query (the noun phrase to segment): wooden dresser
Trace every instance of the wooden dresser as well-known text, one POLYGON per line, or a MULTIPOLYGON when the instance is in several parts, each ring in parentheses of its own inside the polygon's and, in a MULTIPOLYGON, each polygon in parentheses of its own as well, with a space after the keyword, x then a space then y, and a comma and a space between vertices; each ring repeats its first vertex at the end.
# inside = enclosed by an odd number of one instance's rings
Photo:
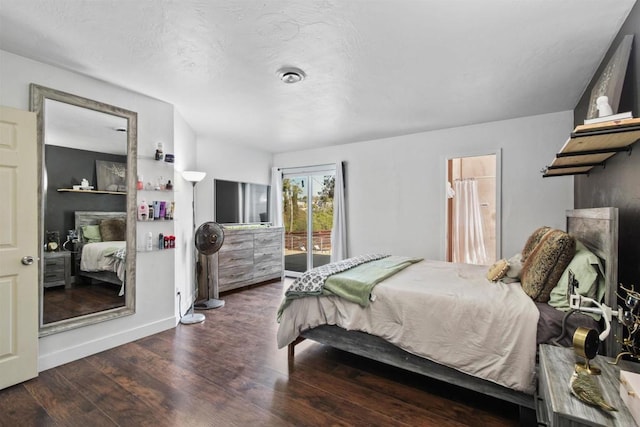
POLYGON ((216 255, 213 263, 214 277, 218 284, 218 291, 223 292, 273 279, 281 279, 284 273, 283 256, 284 231, 282 227, 261 227, 257 228, 224 228, 225 237, 223 245, 216 255))

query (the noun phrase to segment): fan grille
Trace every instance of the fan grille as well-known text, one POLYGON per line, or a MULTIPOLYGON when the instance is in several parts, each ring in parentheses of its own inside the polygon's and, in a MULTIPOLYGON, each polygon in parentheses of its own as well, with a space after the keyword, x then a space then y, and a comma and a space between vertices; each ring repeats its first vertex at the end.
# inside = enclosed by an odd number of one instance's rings
POLYGON ((217 252, 224 242, 224 232, 222 227, 217 222, 205 222, 196 230, 195 239, 195 246, 199 253, 206 255, 211 255, 217 252))

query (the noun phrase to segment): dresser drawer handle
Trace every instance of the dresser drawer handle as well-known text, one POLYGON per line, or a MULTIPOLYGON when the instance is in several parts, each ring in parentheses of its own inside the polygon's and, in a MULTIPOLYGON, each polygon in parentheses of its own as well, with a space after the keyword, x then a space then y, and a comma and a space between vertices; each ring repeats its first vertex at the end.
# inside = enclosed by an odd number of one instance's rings
POLYGON ((63 271, 48 271, 44 273, 44 277, 47 278, 64 277, 65 272, 63 271))

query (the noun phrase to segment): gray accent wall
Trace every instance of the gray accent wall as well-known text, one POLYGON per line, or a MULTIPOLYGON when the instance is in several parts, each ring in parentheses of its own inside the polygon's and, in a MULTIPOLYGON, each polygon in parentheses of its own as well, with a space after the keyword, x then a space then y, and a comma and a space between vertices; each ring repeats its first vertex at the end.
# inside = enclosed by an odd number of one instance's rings
POLYGON ((109 154, 49 145, 45 145, 45 156, 47 168, 47 195, 44 215, 45 231, 60 231, 61 243, 68 232, 66 231, 74 228, 74 211, 126 211, 126 195, 118 195, 85 193, 58 192, 57 189, 63 188, 68 189, 75 185, 79 185, 84 177, 97 189, 96 180, 96 160, 100 160, 126 163, 126 156, 109 154))
MULTIPOLYGON (((619 208, 620 235, 619 240, 619 267, 618 276, 619 282, 625 285, 640 285, 640 143, 635 143, 631 154, 619 153, 607 162, 605 168, 596 167, 588 176, 576 176, 574 182, 574 202, 576 208, 606 207, 610 206, 619 208)), ((623 37, 628 34, 634 34, 634 40, 618 112, 633 111, 634 117, 640 117, 640 53, 638 46, 640 39, 640 4, 636 3, 615 39, 574 111, 574 125, 582 124, 586 115, 592 87, 623 37)))

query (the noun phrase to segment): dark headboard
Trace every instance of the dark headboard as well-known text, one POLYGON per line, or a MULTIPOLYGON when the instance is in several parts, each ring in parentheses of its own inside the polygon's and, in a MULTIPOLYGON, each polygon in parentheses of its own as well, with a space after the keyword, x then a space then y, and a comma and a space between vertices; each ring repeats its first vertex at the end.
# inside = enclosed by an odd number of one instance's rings
POLYGON ((75 229, 77 230, 79 238, 83 239, 82 238, 82 226, 87 225, 99 225, 102 220, 106 219, 110 219, 114 218, 121 219, 126 222, 126 212, 113 212, 91 211, 77 211, 74 213, 75 217, 75 229))
MULTIPOLYGON (((578 239, 602 260, 605 271, 605 284, 606 288, 603 302, 616 312, 618 305, 617 296, 618 282, 617 278, 618 272, 618 209, 611 207, 595 208, 570 210, 566 211, 567 232, 578 239)), ((622 325, 614 319, 611 323, 612 330, 605 343, 606 354, 613 357, 620 351, 621 347, 616 341, 616 337, 622 339, 622 325)))

